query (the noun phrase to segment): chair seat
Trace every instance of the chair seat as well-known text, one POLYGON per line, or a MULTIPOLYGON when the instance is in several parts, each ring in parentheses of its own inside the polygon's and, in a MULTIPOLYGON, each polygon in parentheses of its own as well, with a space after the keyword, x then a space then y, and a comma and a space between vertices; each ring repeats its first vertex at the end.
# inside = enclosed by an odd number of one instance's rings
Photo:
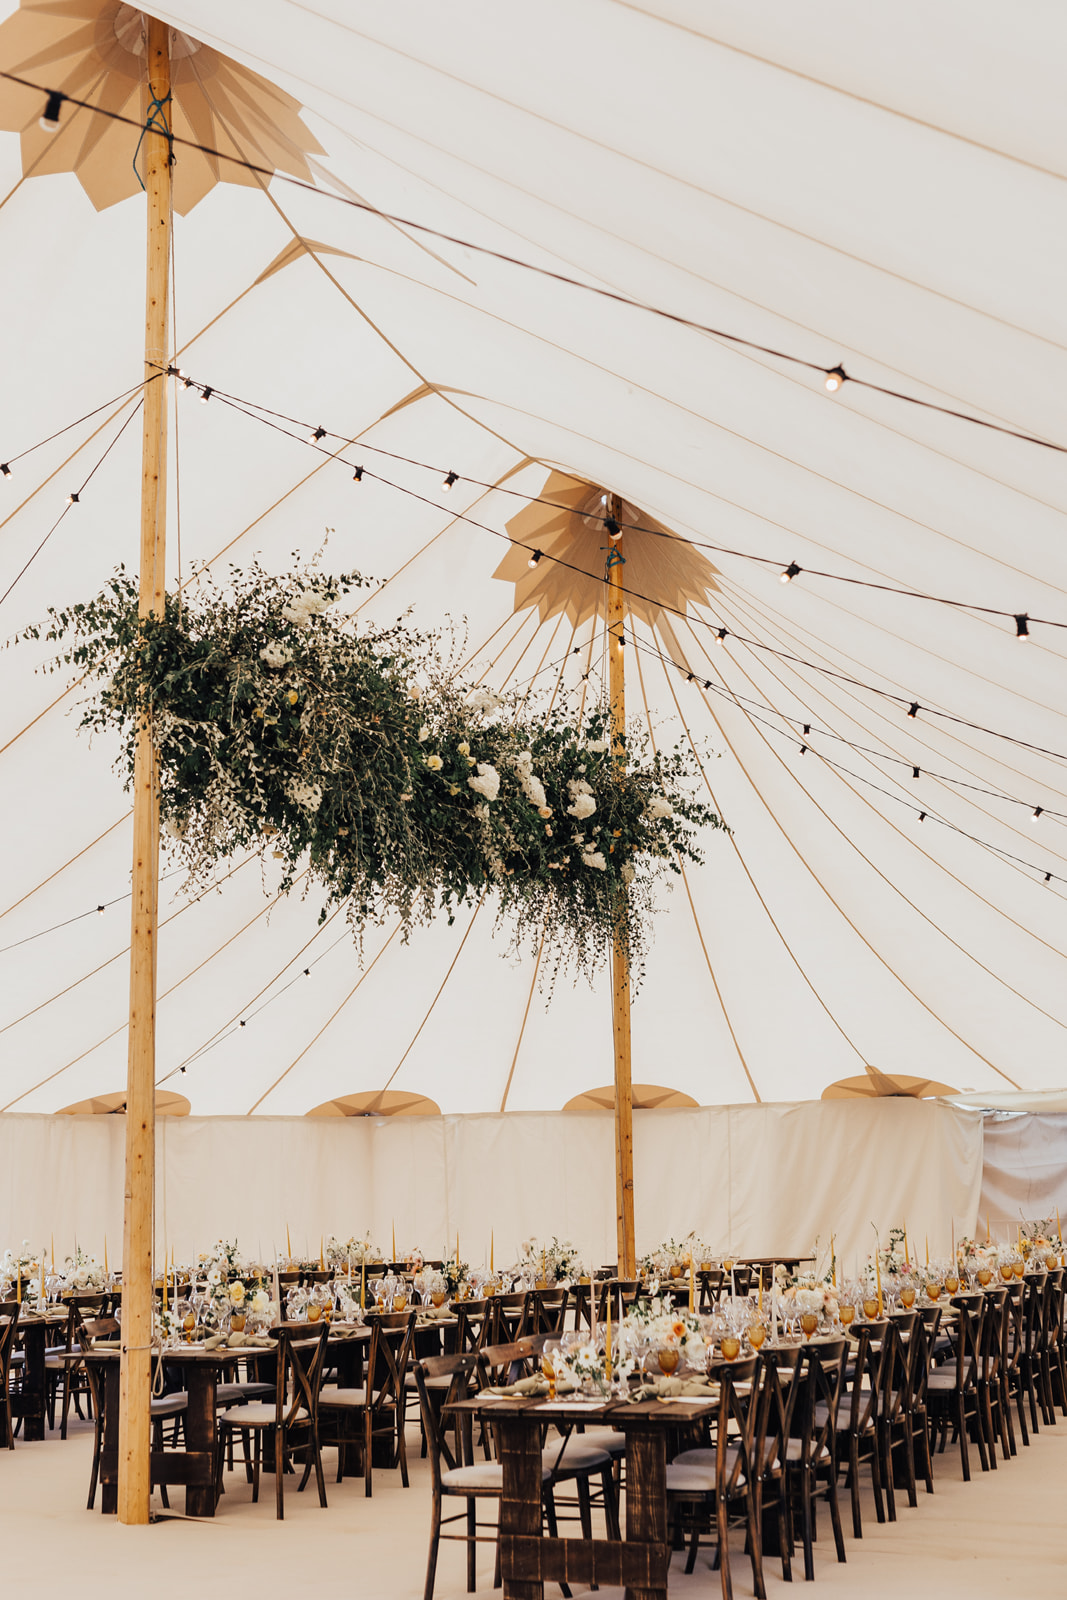
MULTIPOLYGON (((229 1409, 222 1413, 220 1420, 234 1427, 266 1427, 275 1425, 277 1418, 276 1405, 252 1400, 251 1402, 229 1409)), ((296 1414, 295 1421, 307 1421, 307 1412, 302 1407, 296 1414)))
POLYGON ((274 1385, 267 1383, 255 1383, 224 1382, 216 1385, 216 1402, 218 1406, 224 1407, 254 1398, 265 1397, 274 1393, 274 1385))
POLYGON ((927 1379, 927 1386, 928 1392, 946 1393, 954 1391, 957 1385, 955 1367, 951 1371, 944 1369, 935 1369, 930 1372, 927 1379))
MULTIPOLYGON (((690 1464, 679 1465, 677 1461, 667 1465, 666 1471, 666 1488, 668 1493, 703 1494, 714 1494, 716 1486, 716 1472, 714 1462, 709 1466, 690 1464)), ((745 1481, 740 1475, 737 1481, 740 1488, 745 1481)))
MULTIPOLYGON (((502 1468, 499 1463, 487 1462, 450 1469, 441 1473, 442 1490, 447 1493, 461 1494, 476 1491, 501 1493, 503 1485, 502 1468)), ((552 1474, 546 1466, 542 1472, 542 1481, 546 1483, 552 1474)))
MULTIPOLYGON (((792 1438, 787 1441, 786 1450, 786 1458, 788 1462, 795 1463, 800 1461, 802 1454, 803 1440, 796 1438, 792 1438)), ((826 1460, 829 1456, 829 1448, 824 1444, 818 1452, 818 1461, 826 1460)))
POLYGON ((576 1438, 577 1442, 606 1452, 613 1457, 625 1455, 626 1447, 625 1434, 617 1429, 605 1425, 587 1428, 580 1434, 572 1437, 576 1438))
POLYGON ((183 1392, 173 1394, 153 1397, 150 1402, 151 1416, 155 1419, 160 1419, 180 1415, 188 1409, 188 1394, 183 1392))
MULTIPOLYGON (((336 1387, 322 1388, 319 1401, 320 1408, 364 1408, 367 1404, 367 1390, 363 1387, 336 1387)), ((381 1391, 372 1391, 372 1401, 376 1402, 379 1398, 381 1391)), ((385 1403, 390 1409, 394 1403, 391 1395, 385 1403)))
POLYGON ((56 1350, 54 1351, 46 1351, 45 1356, 45 1366, 47 1370, 54 1371, 64 1369, 68 1364, 65 1358, 65 1351, 56 1350))
MULTIPOLYGON (((447 1391, 452 1380, 447 1376, 425 1378, 426 1388, 432 1390, 447 1391)), ((405 1387, 414 1390, 418 1387, 413 1371, 408 1371, 405 1375, 405 1387)))
POLYGON ((561 1449, 561 1441, 551 1441, 543 1448, 542 1457, 545 1467, 557 1474, 571 1474, 598 1471, 611 1464, 611 1458, 607 1451, 583 1442, 584 1436, 571 1435, 561 1449))

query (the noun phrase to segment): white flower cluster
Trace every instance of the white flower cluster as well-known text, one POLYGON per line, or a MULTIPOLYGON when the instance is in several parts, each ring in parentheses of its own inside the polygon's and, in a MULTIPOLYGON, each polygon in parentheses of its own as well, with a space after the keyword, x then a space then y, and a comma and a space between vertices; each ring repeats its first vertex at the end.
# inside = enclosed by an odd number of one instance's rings
POLYGON ((652 796, 645 809, 647 816, 653 820, 659 820, 673 817, 674 813, 672 804, 662 795, 652 796))
POLYGON ((592 815, 596 809, 596 803, 591 785, 584 779, 573 778, 568 781, 567 787, 573 801, 566 809, 567 813, 580 821, 592 815))
POLYGON ((503 703, 501 698, 488 689, 478 687, 469 697, 467 703, 468 707, 473 714, 486 714, 495 710, 503 703))
POLYGON ((322 790, 320 785, 307 783, 298 779, 293 779, 286 786, 286 792, 293 803, 311 812, 318 811, 322 801, 322 790))
POLYGON ((598 754, 606 753, 609 748, 609 741, 606 739, 590 740, 586 746, 587 751, 591 753, 598 754))
POLYGON ((287 605, 282 610, 281 614, 287 620, 298 626, 308 627, 313 617, 324 613, 332 602, 312 588, 302 591, 287 605))
POLYGON ((513 764, 519 778, 520 784, 526 796, 542 815, 552 815, 547 806, 546 794, 542 782, 533 772, 533 757, 531 751, 523 751, 513 759, 513 764))
POLYGON ((482 795, 486 801, 493 802, 498 798, 500 785, 500 774, 491 764, 478 762, 477 767, 477 774, 468 778, 468 786, 475 792, 482 795))
POLYGON ((259 658, 268 666, 274 668, 281 668, 289 664, 293 659, 291 651, 283 644, 276 640, 269 640, 267 644, 260 649, 259 658))

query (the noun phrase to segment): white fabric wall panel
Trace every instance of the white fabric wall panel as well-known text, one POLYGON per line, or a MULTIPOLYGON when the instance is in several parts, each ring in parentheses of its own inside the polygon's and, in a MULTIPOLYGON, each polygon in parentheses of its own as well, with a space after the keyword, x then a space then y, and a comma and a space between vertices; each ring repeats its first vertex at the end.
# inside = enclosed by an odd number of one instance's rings
MULTIPOLYGON (((194 1118, 161 1120, 158 1126, 157 1238, 186 1260, 218 1238, 237 1239, 246 1255, 283 1251, 288 1226, 294 1251, 316 1253, 320 1235, 370 1232, 387 1249, 394 1225, 400 1250, 417 1243, 431 1255, 453 1244, 458 1229, 464 1259, 481 1263, 494 1229, 497 1262, 506 1263, 526 1236, 571 1238, 597 1264, 615 1256, 614 1139, 609 1115, 534 1113, 392 1119, 194 1118)), ((883 1233, 906 1217, 914 1239, 928 1232, 933 1253, 948 1253, 951 1233, 974 1232, 982 1180, 983 1123, 979 1113, 939 1104, 889 1099, 635 1113, 635 1190, 638 1251, 695 1228, 713 1247, 757 1254, 805 1254, 834 1229, 846 1268, 873 1245, 872 1222, 883 1233)), ((123 1118, 0 1116, 0 1248, 27 1236, 35 1246, 55 1234, 57 1255, 67 1255, 76 1238, 99 1257, 106 1232, 112 1260, 118 1261, 122 1227, 123 1118)))
POLYGON ((1014 1236, 1019 1221, 1054 1217, 1057 1206, 1067 1218, 1067 1114, 1028 1114, 1014 1115, 988 1114, 984 1129, 985 1149, 982 1190, 979 1207, 979 1226, 984 1230, 987 1215, 995 1237, 1014 1236))

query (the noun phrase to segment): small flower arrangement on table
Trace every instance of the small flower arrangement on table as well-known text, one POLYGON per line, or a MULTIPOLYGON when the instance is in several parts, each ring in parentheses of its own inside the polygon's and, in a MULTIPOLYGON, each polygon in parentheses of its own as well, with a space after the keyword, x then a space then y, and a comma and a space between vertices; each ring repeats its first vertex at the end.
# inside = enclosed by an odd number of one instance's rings
POLYGON ((343 1241, 331 1236, 325 1247, 325 1258, 330 1265, 339 1270, 348 1271, 350 1265, 354 1270, 383 1260, 380 1247, 372 1240, 369 1229, 361 1236, 351 1236, 343 1241))
POLYGON ((469 1286, 469 1264, 459 1260, 454 1253, 450 1258, 446 1259, 443 1264, 442 1275, 445 1280, 448 1296, 452 1299, 461 1299, 466 1297, 469 1286))
POLYGON ((447 1299, 449 1292, 449 1280, 443 1272, 434 1268, 423 1266, 413 1277, 413 1288, 422 1298, 424 1302, 428 1299, 434 1306, 442 1306, 447 1299))

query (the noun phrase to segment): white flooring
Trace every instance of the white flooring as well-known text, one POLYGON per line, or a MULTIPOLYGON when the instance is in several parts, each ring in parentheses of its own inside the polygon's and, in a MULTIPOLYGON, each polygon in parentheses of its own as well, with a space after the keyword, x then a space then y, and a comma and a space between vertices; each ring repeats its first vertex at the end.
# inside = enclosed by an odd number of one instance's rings
MULTIPOLYGON (((0 1453, 0 1576, 4 1593, 50 1596, 76 1592, 82 1600, 121 1600, 126 1595, 187 1595, 197 1600, 315 1596, 317 1600, 419 1600, 423 1592, 429 1516, 429 1475, 411 1428, 411 1488, 405 1492, 395 1471, 375 1471, 373 1499, 365 1499, 361 1481, 331 1482, 334 1452, 326 1452, 328 1509, 320 1509, 312 1486, 300 1496, 288 1478, 285 1521, 275 1521, 273 1477, 264 1476, 259 1504, 253 1506, 241 1471, 227 1475, 227 1488, 214 1521, 169 1520, 130 1529, 85 1508, 91 1452, 90 1430, 75 1422, 66 1443, 56 1436, 0 1453)), ((864 1538, 855 1542, 845 1506, 847 1565, 837 1565, 826 1512, 820 1515, 814 1595, 862 1597, 867 1600, 936 1596, 974 1600, 1017 1592, 1033 1600, 1061 1600, 1067 1592, 1067 1418, 998 1469, 962 1482, 957 1450, 935 1458, 935 1494, 930 1498, 920 1486, 917 1510, 898 1497, 898 1522, 878 1527, 868 1491, 864 1496, 864 1538)), ((462 1545, 442 1545, 436 1592, 438 1600, 457 1600, 466 1593, 462 1545)), ((670 1590, 688 1597, 721 1595, 720 1581, 702 1552, 695 1575, 687 1580, 675 1555, 670 1590)), ((733 1542, 734 1593, 740 1598, 752 1594, 750 1572, 738 1535, 733 1542)), ((767 1563, 768 1594, 776 1600, 796 1594, 803 1580, 799 1556, 794 1586, 787 1590, 773 1557, 767 1563)), ((492 1546, 479 1547, 479 1593, 492 1595, 492 1546)), ((180 1511, 184 1491, 174 1490, 173 1507, 180 1511)), ((601 1589, 603 1600, 622 1594, 601 1589)))

